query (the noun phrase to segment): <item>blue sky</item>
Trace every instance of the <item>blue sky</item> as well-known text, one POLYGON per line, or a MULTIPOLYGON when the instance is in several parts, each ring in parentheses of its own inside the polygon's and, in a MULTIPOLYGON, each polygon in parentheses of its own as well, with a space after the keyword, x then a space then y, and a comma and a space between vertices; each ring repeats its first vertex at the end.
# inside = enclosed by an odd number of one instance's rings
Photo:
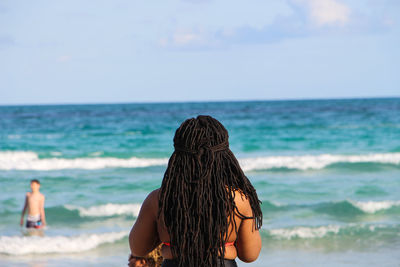
POLYGON ((400 96, 400 0, 259 0, 238 1, 228 0, 144 1, 95 0, 90 1, 29 1, 1 0, 0 5, 0 104, 93 103, 128 102, 193 101, 326 98, 400 96))

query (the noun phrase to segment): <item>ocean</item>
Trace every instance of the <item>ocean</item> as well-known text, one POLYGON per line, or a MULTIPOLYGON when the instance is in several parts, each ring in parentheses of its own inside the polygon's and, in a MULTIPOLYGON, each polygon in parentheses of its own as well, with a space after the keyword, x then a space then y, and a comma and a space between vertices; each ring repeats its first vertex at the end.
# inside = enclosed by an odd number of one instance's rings
POLYGON ((127 235, 137 216, 142 202, 150 191, 159 187, 169 158, 173 150, 172 140, 175 130, 185 119, 202 114, 211 115, 223 123, 230 133, 230 146, 262 201, 263 219, 262 236, 263 246, 259 260, 249 264, 238 261, 238 266, 400 266, 400 98, 366 99, 180 103, 138 104, 6 106, 0 106, 0 266, 60 267, 65 266, 126 266, 129 249, 127 235), (46 197, 45 207, 48 224, 44 237, 28 236, 18 224, 30 179, 40 179, 41 191, 46 197))

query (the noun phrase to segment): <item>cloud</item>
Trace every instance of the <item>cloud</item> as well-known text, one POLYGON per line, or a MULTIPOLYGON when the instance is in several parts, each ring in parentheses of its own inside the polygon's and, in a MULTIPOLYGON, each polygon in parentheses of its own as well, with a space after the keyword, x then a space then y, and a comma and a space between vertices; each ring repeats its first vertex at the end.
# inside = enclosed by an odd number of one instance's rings
POLYGON ((386 31, 390 26, 394 25, 394 21, 377 13, 369 16, 356 11, 347 5, 338 0, 287 0, 288 5, 290 6, 293 12, 289 15, 276 17, 273 22, 260 28, 244 25, 240 27, 229 29, 224 28, 211 31, 196 29, 177 30, 169 35, 169 37, 165 37, 160 40, 160 45, 171 48, 180 49, 209 49, 224 48, 236 44, 257 44, 274 43, 289 39, 298 38, 305 38, 313 36, 320 36, 332 34, 344 35, 352 34, 377 33, 386 31))
POLYGON ((345 31, 349 30, 352 26, 351 9, 347 6, 334 0, 288 0, 288 3, 294 12, 290 15, 286 16, 278 16, 272 23, 261 28, 257 28, 246 26, 240 27, 234 30, 234 34, 227 38, 222 35, 220 37, 234 43, 273 43, 288 39, 297 38, 304 38, 319 35, 326 33, 345 31))
POLYGON ((301 38, 305 37, 309 35, 310 31, 307 27, 307 21, 302 17, 295 14, 293 16, 287 17, 280 17, 276 18, 274 22, 261 28, 257 28, 246 26, 239 27, 231 31, 229 35, 225 34, 223 30, 216 33, 216 39, 223 40, 228 43, 235 44, 248 44, 271 43, 275 43, 288 38, 301 38))
POLYGON ((336 25, 343 26, 347 24, 350 20, 351 10, 348 6, 335 0, 292 0, 293 2, 301 5, 305 5, 307 9, 308 16, 313 23, 318 27, 322 27, 328 25, 336 25))
POLYGON ((203 42, 204 42, 204 37, 202 34, 202 33, 190 31, 178 31, 174 33, 173 36, 172 40, 174 44, 179 46, 184 45, 199 44, 203 42))
POLYGON ((162 38, 159 40, 159 44, 164 47, 174 48, 197 49, 211 48, 215 48, 219 46, 219 41, 216 39, 214 34, 210 33, 203 29, 196 28, 194 29, 178 29, 173 32, 167 37, 162 38))

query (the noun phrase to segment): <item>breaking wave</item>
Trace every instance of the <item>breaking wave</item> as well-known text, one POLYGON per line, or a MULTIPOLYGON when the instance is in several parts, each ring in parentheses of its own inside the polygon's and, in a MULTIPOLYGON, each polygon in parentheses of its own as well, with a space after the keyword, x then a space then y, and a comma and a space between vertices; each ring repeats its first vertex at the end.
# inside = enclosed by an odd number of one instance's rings
POLYGON ((93 234, 85 234, 74 236, 47 236, 43 237, 33 236, 0 236, 0 253, 5 254, 14 255, 37 254, 60 253, 76 253, 93 249, 103 244, 115 242, 122 239, 128 235, 128 232, 109 232, 111 233, 93 234))
POLYGON ((337 155, 329 154, 313 155, 291 156, 276 156, 242 159, 240 162, 244 171, 264 170, 271 169, 278 169, 280 168, 306 170, 313 169, 322 169, 330 165, 338 163, 374 163, 387 164, 400 165, 400 153, 382 153, 380 154, 350 155, 337 155))
POLYGON ((347 238, 351 236, 358 238, 363 237, 372 237, 370 236, 385 238, 385 237, 398 234, 399 226, 391 225, 370 225, 366 224, 362 225, 351 224, 347 225, 330 225, 309 227, 307 226, 298 226, 294 227, 284 228, 271 229, 265 230, 265 234, 270 238, 278 240, 306 239, 316 239, 338 237, 343 237, 347 238))
POLYGON ((392 212, 397 214, 399 210, 391 210, 398 207, 400 208, 400 201, 393 201, 389 200, 385 201, 364 201, 344 200, 342 201, 323 202, 312 204, 285 204, 267 201, 263 201, 262 208, 264 212, 286 211, 298 209, 310 209, 320 213, 325 213, 333 215, 342 216, 353 216, 365 214, 373 214, 379 212, 392 212))
POLYGON ((81 217, 101 217, 121 215, 128 215, 137 217, 139 213, 141 205, 139 204, 116 204, 110 203, 102 205, 87 207, 88 208, 70 205, 63 206, 68 210, 74 211, 78 211, 81 217))
POLYGON ((386 210, 390 209, 394 207, 400 206, 400 201, 368 201, 364 202, 356 201, 350 201, 351 204, 366 213, 374 213, 382 210, 386 210))
POLYGON ((164 158, 141 158, 133 157, 126 159, 107 157, 81 158, 68 159, 66 158, 39 158, 35 152, 8 151, 0 152, 0 170, 28 170, 45 171, 65 169, 86 169, 90 170, 94 169, 113 168, 134 168, 147 167, 167 164, 168 159, 164 158))
POLYGON ((310 227, 300 227, 286 228, 272 229, 268 231, 269 235, 270 235, 275 238, 280 239, 306 238, 320 238, 324 237, 329 234, 338 234, 340 229, 340 226, 332 225, 328 225, 330 226, 310 227))

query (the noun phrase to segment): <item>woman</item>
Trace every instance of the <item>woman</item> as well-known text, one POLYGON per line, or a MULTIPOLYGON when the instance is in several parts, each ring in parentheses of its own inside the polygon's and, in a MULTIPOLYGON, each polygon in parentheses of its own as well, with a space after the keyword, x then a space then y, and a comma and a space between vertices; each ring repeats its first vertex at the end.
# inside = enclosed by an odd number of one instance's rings
POLYGON ((252 262, 258 257, 261 247, 261 238, 259 232, 262 222, 262 213, 260 207, 260 203, 255 190, 241 169, 237 160, 229 148, 228 137, 228 132, 220 122, 209 116, 199 116, 187 120, 176 130, 174 141, 175 150, 171 156, 160 188, 150 193, 143 203, 141 210, 129 236, 131 252, 133 256, 143 256, 162 243, 163 267, 184 266, 237 266, 234 260, 236 257, 245 262, 252 262))

